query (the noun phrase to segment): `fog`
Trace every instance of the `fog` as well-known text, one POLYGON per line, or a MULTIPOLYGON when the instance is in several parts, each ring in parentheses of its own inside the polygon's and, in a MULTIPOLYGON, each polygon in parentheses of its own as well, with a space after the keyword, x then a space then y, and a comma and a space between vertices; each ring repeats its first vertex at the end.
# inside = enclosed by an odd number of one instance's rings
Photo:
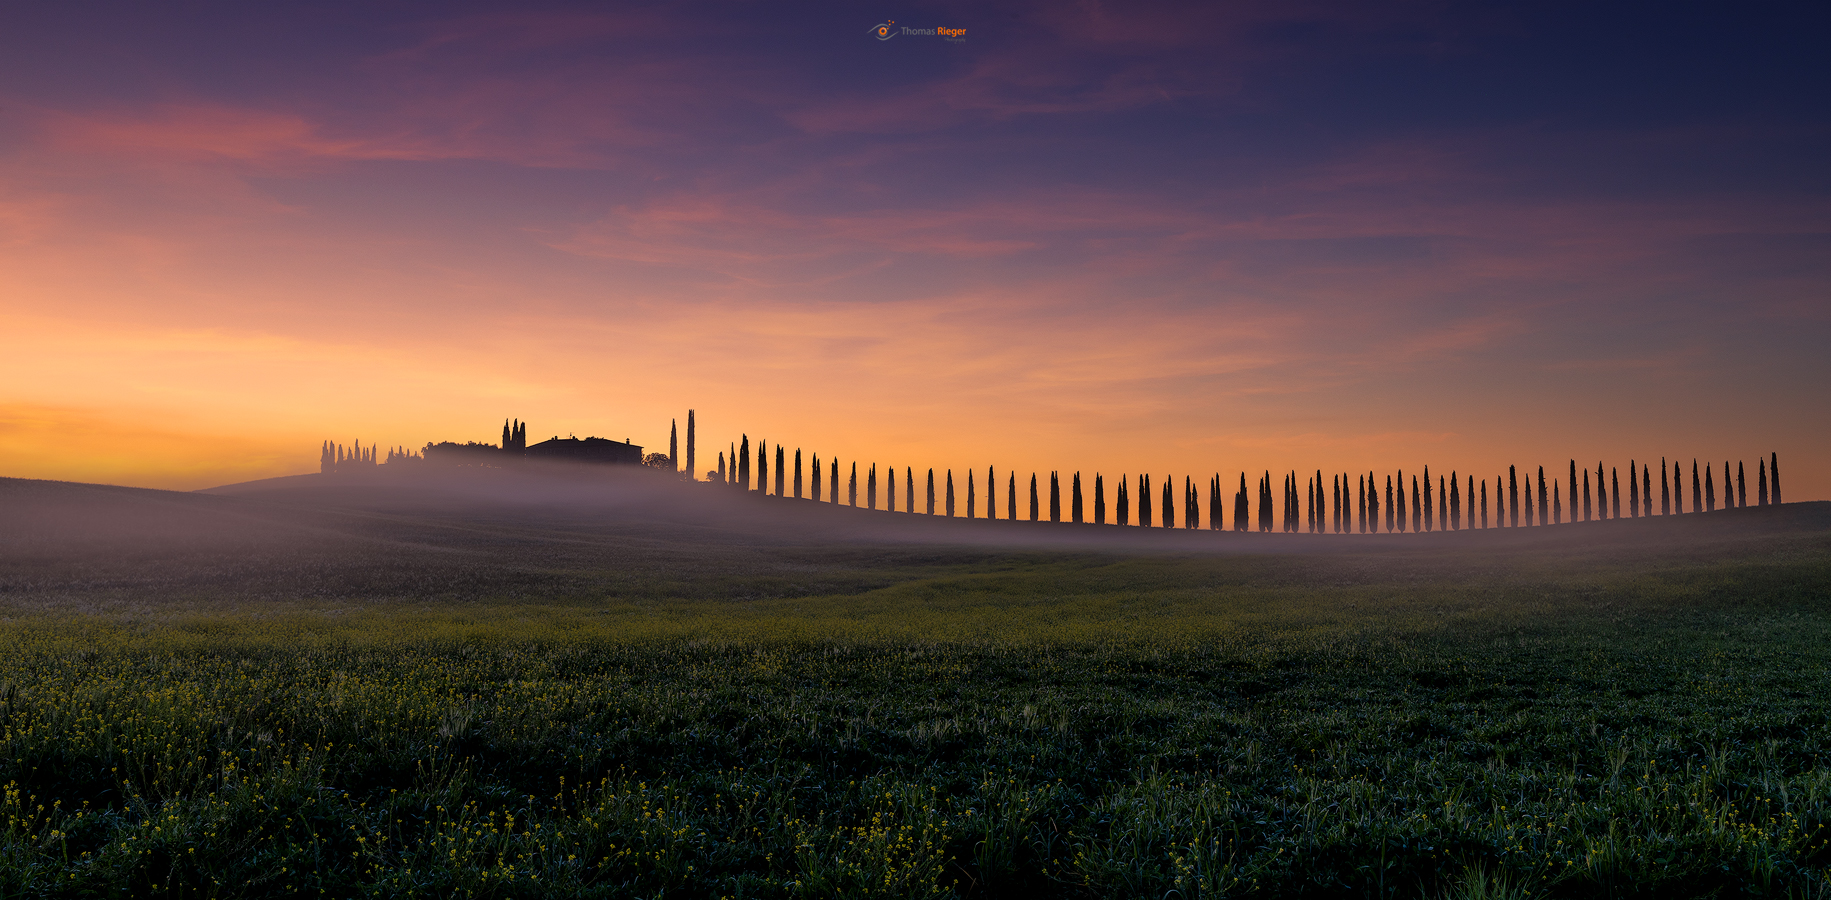
POLYGON ((51 607, 101 610, 163 601, 546 600, 644 596, 745 598, 861 592, 940 566, 986 566, 1060 555, 1306 556, 1319 565, 1469 572, 1490 565, 1662 557, 1691 560, 1717 553, 1742 553, 1787 536, 1821 539, 1831 530, 1831 503, 1816 503, 1543 527, 1391 535, 1314 535, 952 518, 759 495, 711 483, 684 483, 651 469, 528 465, 510 469, 387 466, 352 474, 292 476, 189 493, 0 478, 0 615, 51 607))

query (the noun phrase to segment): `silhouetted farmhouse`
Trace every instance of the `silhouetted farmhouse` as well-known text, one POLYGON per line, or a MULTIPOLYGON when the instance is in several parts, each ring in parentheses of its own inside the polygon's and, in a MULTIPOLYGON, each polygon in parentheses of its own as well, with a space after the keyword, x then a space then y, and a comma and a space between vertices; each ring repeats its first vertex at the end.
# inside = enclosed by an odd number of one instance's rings
POLYGON ((627 442, 618 442, 596 437, 580 439, 573 437, 562 439, 557 437, 528 446, 524 451, 526 458, 538 460, 639 465, 643 460, 643 447, 627 442))

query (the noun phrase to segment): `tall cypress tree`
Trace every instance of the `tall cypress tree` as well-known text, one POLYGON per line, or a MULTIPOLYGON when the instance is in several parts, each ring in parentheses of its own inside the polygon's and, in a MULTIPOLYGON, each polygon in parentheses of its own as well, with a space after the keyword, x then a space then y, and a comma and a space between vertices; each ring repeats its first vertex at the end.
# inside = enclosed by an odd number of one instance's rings
POLYGON ((1586 468, 1583 474, 1583 522, 1593 521, 1591 502, 1591 493, 1590 474, 1586 468))
POLYGON ((1015 481, 1015 475, 1013 471, 1008 477, 1007 518, 1008 521, 1016 521, 1018 513, 1017 495, 1015 481))
POLYGON ((1245 532, 1250 530, 1250 505, 1247 493, 1247 488, 1243 471, 1240 476, 1238 491, 1235 496, 1234 507, 1234 524, 1236 532, 1245 532))
POLYGON ((796 449, 794 459, 794 474, 793 485, 795 498, 800 500, 803 496, 803 462, 801 448, 796 449))
POLYGON ((1083 515, 1083 500, 1080 476, 1078 471, 1072 475, 1071 494, 1071 512, 1073 524, 1082 524, 1084 520, 1083 515))
POLYGON ((931 516, 935 515, 936 507, 936 495, 934 471, 932 467, 928 469, 926 487, 926 514, 931 516))
POLYGON ((1385 516, 1384 521, 1387 533, 1395 533, 1395 515, 1393 481, 1392 476, 1386 476, 1385 487, 1385 516))
POLYGON ((1705 511, 1699 472, 1698 460, 1694 458, 1692 473, 1693 499, 1692 512, 1697 513, 1705 511))
POLYGON ((1162 528, 1174 528, 1175 518, 1175 512, 1172 495, 1173 476, 1166 478, 1162 485, 1161 512, 1162 528))
POLYGON ((1438 516, 1437 520, 1439 530, 1446 530, 1448 525, 1448 511, 1447 507, 1448 493, 1445 488, 1444 479, 1440 474, 1438 490, 1438 516))
POLYGON ((1104 495, 1103 476, 1097 472, 1094 483, 1094 523, 1101 525, 1106 524, 1106 507, 1104 495))
POLYGON ((976 495, 973 470, 968 469, 968 482, 966 488, 966 518, 971 519, 975 517, 975 509, 976 495))
POLYGON ((1417 533, 1423 531, 1423 521, 1421 514, 1418 476, 1414 475, 1411 488, 1411 510, 1412 532, 1417 533))
POLYGON ((758 443, 756 492, 766 496, 768 492, 768 464, 766 443, 760 439, 758 443))
POLYGON ((1736 484, 1737 504, 1738 508, 1746 507, 1746 489, 1744 468, 1742 463, 1737 461, 1736 484))
POLYGON ((1510 465, 1508 475, 1509 527, 1518 528, 1519 524, 1518 491, 1516 466, 1510 465))
POLYGON ((856 465, 856 460, 851 465, 848 480, 848 489, 847 493, 848 501, 848 506, 857 507, 858 483, 856 465))
POLYGON ((1188 498, 1188 506, 1185 516, 1185 529, 1200 529, 1200 509, 1199 498, 1194 489, 1190 478, 1185 475, 1185 493, 1188 498))
POLYGON ((1640 510, 1637 472, 1634 459, 1630 459, 1629 496, 1629 517, 1634 518, 1639 517, 1639 508, 1640 510))
POLYGON ((1481 523, 1480 527, 1485 530, 1489 527, 1488 508, 1488 500, 1485 477, 1480 484, 1480 519, 1481 523))
POLYGON ((1607 520, 1609 516, 1609 493, 1607 475, 1604 465, 1600 461, 1596 473, 1597 509, 1599 520, 1607 520))
POLYGON ((894 467, 886 467, 886 511, 897 512, 897 488, 894 467))
POLYGON ((718 482, 722 484, 727 481, 725 460, 723 451, 718 452, 718 466, 717 470, 718 482))
POLYGON ((1058 472, 1052 470, 1049 493, 1049 518, 1051 522, 1061 522, 1061 509, 1059 479, 1058 472))
POLYGON ((1152 500, 1149 476, 1141 474, 1138 484, 1138 504, 1139 526, 1145 528, 1153 527, 1152 500))
POLYGON ((1436 510, 1436 505, 1430 501, 1430 466, 1425 466, 1425 530, 1436 530, 1436 521, 1432 520, 1432 515, 1436 510))
POLYGON ((1712 472, 1710 467, 1705 467, 1704 476, 1704 509, 1710 513, 1716 510, 1714 484, 1712 478, 1712 472))
MULTIPOLYGON (((680 458, 678 452, 677 419, 670 419, 669 458, 670 465, 678 474, 680 458)), ((505 448, 513 449, 513 435, 505 424, 505 448)))
POLYGON ((1776 505, 1782 504, 1780 481, 1777 459, 1777 452, 1771 451, 1769 466, 1772 502, 1776 505))
POLYGON ((916 496, 914 488, 913 475, 913 466, 906 466, 905 469, 905 500, 909 513, 916 514, 916 496))
POLYGON ((785 458, 783 445, 778 444, 776 448, 775 469, 775 495, 779 497, 783 496, 785 492, 785 458))
POLYGON ((1667 467, 1667 459, 1662 457, 1661 467, 1662 471, 1661 492, 1661 516, 1668 516, 1672 514, 1671 504, 1670 473, 1667 467))
POLYGON ((1129 517, 1130 509, 1128 489, 1128 476, 1123 475, 1117 480, 1115 524, 1122 526, 1129 525, 1129 517))
POLYGON ((987 519, 992 520, 997 519, 995 466, 988 466, 987 495, 987 519))
MULTIPOLYGON (((1366 528, 1367 509, 1366 502, 1366 488, 1365 477, 1358 479, 1355 493, 1356 503, 1355 511, 1358 515, 1356 524, 1360 533, 1365 534, 1366 528)), ((1350 533, 1354 532, 1356 527, 1350 527, 1350 533)))
POLYGON ((741 490, 748 491, 750 482, 749 443, 746 433, 742 438, 739 450, 739 461, 738 484, 741 490))
POLYGON ((1621 517, 1621 496, 1617 470, 1611 467, 1610 472, 1611 495, 1613 504, 1611 518, 1617 519, 1621 517))
POLYGON ((1560 489, 1558 484, 1554 479, 1552 498, 1553 524, 1562 524, 1562 515, 1560 489))
POLYGON ((951 473, 951 469, 947 469, 945 477, 945 513, 947 517, 951 518, 955 516, 955 491, 951 473))
POLYGON ((1766 460, 1758 457, 1758 497, 1757 502, 1759 506, 1768 506, 1768 495, 1766 471, 1766 460))
POLYGON ((1543 466, 1538 466, 1538 521, 1541 526, 1550 523, 1548 517, 1547 494, 1543 466))
POLYGON ((1448 481, 1449 487, 1449 529, 1455 531, 1461 530, 1462 516, 1460 490, 1460 477, 1453 469, 1448 481))
POLYGON ((1037 475, 1033 472, 1030 484, 1029 507, 1029 520, 1033 522, 1039 521, 1040 517, 1040 505, 1038 491, 1037 475))
POLYGON ((1524 479, 1524 527, 1534 527, 1534 511, 1532 481, 1532 474, 1527 472, 1524 479))
POLYGON ((1572 508, 1571 510, 1573 523, 1579 521, 1578 515, 1577 498, 1577 469, 1573 458, 1570 462, 1569 473, 1569 479, 1572 485, 1572 508))
MULTIPOLYGON (((694 409, 689 409, 688 414, 686 455, 686 467, 689 480, 697 480, 696 469, 696 438, 695 413, 694 409)), ((525 450, 525 425, 519 440, 525 450)))
POLYGON ((875 510, 877 497, 877 479, 876 466, 874 462, 868 467, 866 489, 867 509, 875 510))
POLYGON ((813 502, 821 501, 823 483, 821 461, 818 455, 812 455, 811 462, 811 495, 813 502))
POLYGON ((1210 480, 1209 530, 1221 530, 1224 526, 1225 514, 1220 477, 1217 471, 1210 480))
POLYGON ((1404 533, 1408 530, 1406 499, 1406 483, 1403 476, 1403 470, 1399 469, 1397 475, 1396 508, 1395 506, 1396 533, 1404 533))

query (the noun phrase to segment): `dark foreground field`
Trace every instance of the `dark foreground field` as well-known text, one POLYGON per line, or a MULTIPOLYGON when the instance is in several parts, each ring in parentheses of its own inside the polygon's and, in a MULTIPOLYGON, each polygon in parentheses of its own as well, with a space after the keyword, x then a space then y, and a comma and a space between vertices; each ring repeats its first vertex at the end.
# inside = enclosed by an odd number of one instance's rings
POLYGON ((952 523, 640 483, 481 475, 473 483, 329 483, 307 477, 200 496, 0 479, 0 896, 1081 896, 1831 897, 1831 503, 1513 531, 1369 537, 1235 535, 1003 523, 952 523))

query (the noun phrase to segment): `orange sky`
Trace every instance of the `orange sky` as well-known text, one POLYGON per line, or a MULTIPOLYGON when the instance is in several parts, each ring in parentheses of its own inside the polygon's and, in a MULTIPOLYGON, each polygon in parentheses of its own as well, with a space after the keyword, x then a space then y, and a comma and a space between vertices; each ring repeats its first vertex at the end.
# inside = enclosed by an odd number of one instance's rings
MULTIPOLYGON (((865 46, 864 27, 796 32, 800 45, 751 47, 739 27, 705 36, 684 20, 529 13, 506 17, 429 8, 343 36, 320 19, 283 42, 291 23, 250 12, 198 55, 126 24, 96 38, 82 77, 0 78, 0 305, 9 349, 0 382, 0 474, 184 489, 315 470, 320 440, 406 445, 497 438, 504 417, 529 421, 531 438, 594 434, 665 449, 669 419, 698 409, 702 472, 739 432, 866 464, 1171 475, 1434 469, 1491 478, 1509 463, 1551 469, 1668 457, 1716 462, 1780 453, 1789 500, 1831 497, 1826 238, 1831 222, 1823 184, 1748 174, 1746 161, 1824 139, 1822 119, 1799 111, 1750 123, 1715 110, 1628 122, 1555 107, 1402 116, 1397 85, 1385 120, 1364 122, 1330 94, 1362 79, 1335 41, 1390 63, 1419 53, 1379 23, 1327 21, 1316 46, 1254 43, 1263 10, 1210 24, 1236 54, 1223 64, 1175 30, 1114 32, 1041 10, 1025 29, 986 25, 960 46, 865 46), (1297 68, 1319 82, 1300 91, 1272 77, 1297 68), (1675 151, 1693 162, 1643 174, 1675 151)), ((77 26, 50 13, 13 36, 14 66, 45 66, 77 26)), ((1444 78, 1510 31, 1444 29, 1470 45, 1444 78)), ((1530 41, 1498 49, 1532 62, 1530 41)))

